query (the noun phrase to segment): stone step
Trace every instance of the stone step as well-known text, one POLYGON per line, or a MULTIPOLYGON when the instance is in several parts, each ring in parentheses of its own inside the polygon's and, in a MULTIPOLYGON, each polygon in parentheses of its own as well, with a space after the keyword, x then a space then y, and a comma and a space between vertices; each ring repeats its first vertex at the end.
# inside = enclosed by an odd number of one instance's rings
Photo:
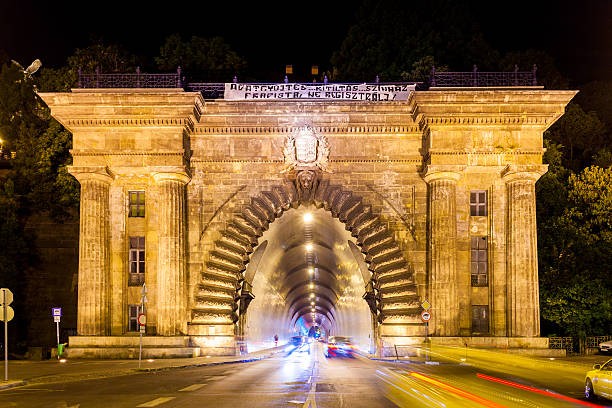
POLYGON ((235 272, 237 273, 243 271, 245 268, 245 262, 240 260, 231 259, 224 254, 214 250, 210 252, 209 263, 213 263, 223 269, 225 269, 229 272, 235 272))
POLYGON ((393 291, 406 287, 410 288, 414 287, 414 282, 412 277, 405 276, 399 279, 393 280, 386 282, 377 282, 377 289, 382 292, 393 291))
POLYGON ((237 280, 226 280, 218 279, 216 275, 212 274, 207 274, 204 272, 200 280, 200 286, 212 290, 226 291, 231 293, 236 291, 236 287, 237 280))
POLYGON ((244 240, 248 240, 251 246, 256 246, 258 239, 257 241, 258 236, 252 232, 252 227, 245 227, 237 222, 233 222, 227 226, 226 231, 232 234, 232 235, 241 237, 244 240))
MULTIPOLYGON (((124 336, 69 336, 69 347, 76 347, 91 348, 94 347, 139 347, 140 341, 140 336, 136 335, 128 335, 124 336)), ((143 347, 185 347, 189 346, 189 336, 171 336, 167 337, 157 336, 142 336, 143 347)))
POLYGON ((230 310, 217 311, 213 312, 209 311, 200 311, 192 309, 192 324, 230 324, 234 323, 234 313, 230 310))
POLYGON ((192 310, 195 311, 201 311, 205 312, 212 311, 221 311, 225 310, 234 311, 236 306, 233 299, 217 299, 205 297, 195 297, 195 304, 192 310))
MULTIPOLYGON (((71 359, 138 359, 140 350, 139 347, 106 347, 86 348, 69 346, 64 351, 64 357, 71 359)), ((192 358, 200 356, 200 347, 142 347, 142 359, 171 358, 192 358)))
POLYGON ((196 296, 199 297, 206 297, 211 299, 222 300, 226 300, 233 301, 235 293, 235 288, 229 288, 226 290, 221 290, 217 287, 211 287, 208 285, 202 284, 199 284, 196 296))

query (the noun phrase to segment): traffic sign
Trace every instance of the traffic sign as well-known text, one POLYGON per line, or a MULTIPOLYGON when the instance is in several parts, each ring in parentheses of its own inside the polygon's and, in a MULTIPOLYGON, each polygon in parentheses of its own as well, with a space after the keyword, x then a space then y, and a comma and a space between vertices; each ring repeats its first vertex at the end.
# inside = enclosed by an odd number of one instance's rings
POLYGON ((4 313, 5 307, 3 306, 4 307, 0 307, 0 321, 5 322, 11 321, 14 317, 14 311, 12 307, 8 306, 6 306, 6 313, 7 317, 5 320, 5 316, 4 313))
POLYGON ((62 308, 52 308, 52 314, 55 318, 56 316, 60 317, 62 316, 61 309, 62 308))
POLYGON ((421 318, 423 322, 428 322, 431 318, 431 313, 425 310, 421 312, 421 318))
POLYGON ((138 324, 141 326, 145 326, 146 324, 146 315, 144 313, 140 313, 138 316, 137 321, 138 319, 138 324))
POLYGON ((146 328, 147 327, 143 325, 141 326, 140 327, 140 333, 143 334, 145 333, 146 328))
POLYGON ((13 293, 7 288, 1 288, 0 291, 0 305, 4 305, 4 299, 6 299, 6 304, 9 305, 12 303, 13 299, 13 293))
POLYGON ((61 316, 53 316, 54 318, 54 322, 59 323, 61 320, 61 316))
POLYGON ((426 300, 422 302, 421 307, 426 311, 427 311, 431 308, 431 304, 427 301, 429 300, 426 300))

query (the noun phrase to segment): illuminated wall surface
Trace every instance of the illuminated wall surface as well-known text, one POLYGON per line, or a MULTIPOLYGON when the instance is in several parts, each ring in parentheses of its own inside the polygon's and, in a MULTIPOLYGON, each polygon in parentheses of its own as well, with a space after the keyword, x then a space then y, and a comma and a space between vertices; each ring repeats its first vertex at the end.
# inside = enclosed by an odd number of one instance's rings
POLYGON ((273 223, 260 239, 260 243, 269 241, 253 280, 253 293, 255 297, 248 308, 246 329, 249 351, 273 345, 273 336, 278 333, 280 343, 287 341, 292 335, 299 334, 302 324, 307 330, 316 322, 326 333, 352 337, 356 345, 365 350, 370 350, 372 337, 371 316, 367 303, 363 299, 365 283, 357 262, 347 243, 353 239, 342 223, 325 210, 301 206, 297 209, 291 209, 273 223), (306 222, 304 216, 308 213, 312 214, 312 220, 306 222), (315 314, 314 319, 311 310, 314 301, 315 314), (308 244, 312 244, 312 249, 308 249, 308 244))

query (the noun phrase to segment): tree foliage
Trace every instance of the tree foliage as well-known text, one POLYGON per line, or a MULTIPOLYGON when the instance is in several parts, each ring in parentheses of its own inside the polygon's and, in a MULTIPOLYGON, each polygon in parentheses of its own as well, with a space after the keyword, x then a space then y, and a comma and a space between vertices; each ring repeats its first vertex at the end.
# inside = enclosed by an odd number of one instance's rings
POLYGON ((357 23, 350 28, 338 51, 333 54, 331 62, 337 68, 340 80, 359 81, 373 81, 377 74, 381 80, 395 81, 411 73, 424 57, 429 56, 437 64, 450 66, 454 69, 471 69, 473 64, 478 64, 482 69, 490 68, 498 58, 498 53, 488 45, 468 9, 462 4, 448 0, 434 0, 420 3, 418 7, 410 7, 402 0, 387 0, 381 1, 365 0, 358 13, 357 23))
POLYGON ((554 323, 569 335, 579 336, 608 334, 612 328, 612 285, 609 278, 609 272, 612 268, 612 171, 592 165, 576 175, 556 163, 538 184, 538 237, 542 318, 554 323))
POLYGON ((236 75, 242 72, 247 67, 245 59, 238 55, 222 37, 205 38, 194 36, 187 41, 183 41, 178 33, 168 37, 160 49, 160 55, 155 60, 160 71, 174 71, 180 66, 183 70, 196 75, 200 74, 205 76, 204 80, 220 80, 224 77, 236 75))

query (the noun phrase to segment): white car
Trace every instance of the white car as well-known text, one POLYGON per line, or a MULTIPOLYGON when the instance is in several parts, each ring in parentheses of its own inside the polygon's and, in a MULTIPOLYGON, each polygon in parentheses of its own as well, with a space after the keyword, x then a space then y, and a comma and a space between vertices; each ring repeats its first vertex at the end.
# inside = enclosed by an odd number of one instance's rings
POLYGON ((603 397, 608 399, 612 399, 612 358, 602 365, 598 364, 594 365, 593 370, 587 372, 585 380, 585 397, 590 400, 594 399, 597 396, 603 397))
POLYGON ((603 342, 599 344, 599 351, 602 353, 612 353, 612 340, 610 341, 603 342))

